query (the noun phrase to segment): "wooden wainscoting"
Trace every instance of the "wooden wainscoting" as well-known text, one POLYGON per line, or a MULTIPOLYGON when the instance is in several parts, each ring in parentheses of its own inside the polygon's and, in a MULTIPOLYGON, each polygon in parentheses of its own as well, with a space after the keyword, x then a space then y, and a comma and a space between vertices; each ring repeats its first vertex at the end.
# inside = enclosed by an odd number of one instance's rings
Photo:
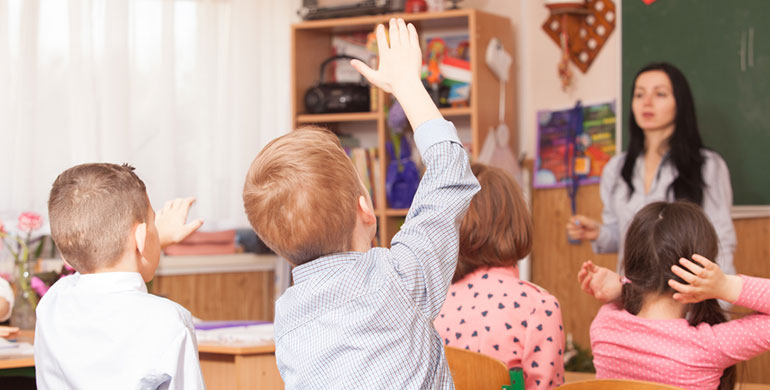
MULTIPOLYGON (((617 258, 615 254, 597 255, 593 253, 589 244, 571 245, 567 242, 565 226, 570 215, 569 199, 564 189, 533 190, 533 213, 535 236, 533 247, 531 265, 533 282, 542 286, 558 298, 561 303, 563 319, 566 333, 572 333, 575 342, 584 347, 590 346, 589 333, 590 323, 601 305, 591 297, 581 291, 577 281, 577 273, 583 261, 591 259, 597 264, 612 269, 616 267, 617 258)), ((770 218, 736 219, 735 224, 738 241, 735 257, 735 264, 738 272, 770 279, 770 218)), ((770 353, 766 353, 739 366, 739 381, 770 384, 770 353)), ((578 212, 601 221, 602 202, 599 197, 599 185, 587 185, 580 188, 578 195, 578 212)))
POLYGON ((273 321, 274 307, 274 283, 275 275, 274 271, 261 271, 257 272, 238 272, 156 276, 153 282, 152 292, 157 295, 163 296, 176 302, 186 308, 195 316, 208 321, 227 320, 250 320, 273 321))

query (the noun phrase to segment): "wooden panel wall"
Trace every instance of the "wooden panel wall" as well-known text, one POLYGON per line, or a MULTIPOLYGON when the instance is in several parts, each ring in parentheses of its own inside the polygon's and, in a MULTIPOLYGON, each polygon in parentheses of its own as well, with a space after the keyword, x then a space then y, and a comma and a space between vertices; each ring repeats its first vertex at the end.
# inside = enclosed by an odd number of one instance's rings
POLYGON ((154 279, 152 289, 153 293, 173 300, 189 310, 193 315, 202 319, 211 321, 224 320, 252 320, 273 321, 274 307, 274 284, 275 276, 273 271, 260 272, 224 273, 159 276, 154 279))
MULTIPOLYGON (((597 255, 593 253, 589 244, 571 245, 567 242, 565 226, 570 215, 569 199, 564 189, 533 190, 533 213, 535 236, 532 255, 532 280, 545 288, 560 300, 566 333, 572 333, 575 342, 584 347, 590 346, 589 333, 590 324, 600 305, 596 300, 581 291, 577 281, 577 272, 583 261, 590 259, 599 265, 615 270, 617 259, 616 254, 597 255)), ((770 278, 770 218, 736 220, 735 224, 738 242, 735 258, 735 264, 738 272, 754 276, 770 278)), ((741 365, 739 369, 740 380, 745 382, 770 383, 770 353, 766 353, 741 365)), ((602 207, 598 185, 582 186, 578 194, 578 212, 601 221, 602 207)))

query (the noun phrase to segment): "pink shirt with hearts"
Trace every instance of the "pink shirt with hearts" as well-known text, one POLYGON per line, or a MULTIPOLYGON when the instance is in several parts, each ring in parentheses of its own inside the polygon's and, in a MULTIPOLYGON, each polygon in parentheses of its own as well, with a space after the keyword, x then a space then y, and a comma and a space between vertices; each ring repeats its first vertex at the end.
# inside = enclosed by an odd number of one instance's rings
POLYGON ((526 389, 549 389, 564 383, 564 371, 563 356, 565 344, 560 307, 557 299, 540 287, 519 279, 518 269, 513 267, 479 268, 451 286, 446 300, 438 317, 434 322, 437 331, 446 345, 484 354, 502 361, 508 368, 522 367, 526 389))

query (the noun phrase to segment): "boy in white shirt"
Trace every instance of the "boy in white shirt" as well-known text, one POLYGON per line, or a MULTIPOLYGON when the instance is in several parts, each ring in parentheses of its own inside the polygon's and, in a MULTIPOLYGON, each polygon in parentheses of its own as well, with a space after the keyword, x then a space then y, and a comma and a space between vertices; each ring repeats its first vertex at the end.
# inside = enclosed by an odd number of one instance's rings
POLYGON ((202 389, 204 384, 200 369, 196 339, 190 312, 174 302, 148 293, 145 283, 152 279, 158 264, 161 248, 180 241, 203 224, 199 219, 186 225, 187 212, 194 199, 178 199, 168 203, 156 216, 150 204, 144 184, 133 171, 133 167, 102 163, 77 165, 63 172, 54 182, 48 204, 52 236, 65 261, 78 272, 55 283, 38 304, 35 340, 35 358, 37 386, 42 389, 202 389))

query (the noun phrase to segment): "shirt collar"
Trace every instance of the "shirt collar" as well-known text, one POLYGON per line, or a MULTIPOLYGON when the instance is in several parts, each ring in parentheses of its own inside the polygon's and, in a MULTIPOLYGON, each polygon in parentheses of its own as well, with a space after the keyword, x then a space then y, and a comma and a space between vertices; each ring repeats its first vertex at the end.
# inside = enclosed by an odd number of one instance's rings
POLYGON ((363 253, 359 252, 342 252, 320 257, 295 267, 292 272, 293 279, 295 284, 298 284, 330 269, 353 263, 362 257, 363 253))
POLYGON ((101 273, 82 274, 76 273, 78 279, 75 285, 76 287, 91 290, 96 290, 100 292, 112 292, 137 291, 147 293, 147 288, 141 275, 136 272, 99 272, 101 273))

